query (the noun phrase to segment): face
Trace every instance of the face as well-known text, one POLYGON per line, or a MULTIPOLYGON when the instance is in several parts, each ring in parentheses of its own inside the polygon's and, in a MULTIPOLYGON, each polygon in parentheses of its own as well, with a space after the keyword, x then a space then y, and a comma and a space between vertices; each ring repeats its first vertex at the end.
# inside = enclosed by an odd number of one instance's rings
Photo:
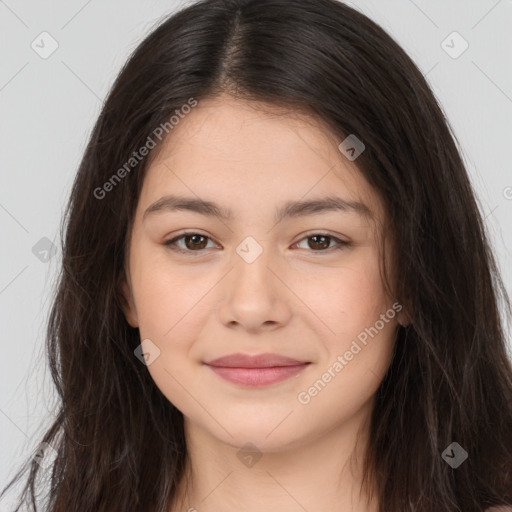
POLYGON ((138 204, 128 249, 127 279, 123 289, 127 322, 139 328, 150 375, 163 394, 184 414, 185 422, 236 448, 250 441, 263 451, 273 451, 311 441, 336 428, 341 428, 368 407, 389 365, 397 326, 398 302, 385 293, 380 271, 381 256, 378 243, 384 220, 383 205, 352 162, 345 158, 327 129, 310 118, 272 113, 270 105, 262 108, 223 96, 200 102, 174 129, 147 171, 138 204), (218 363, 214 361, 234 354, 261 358, 232 357, 218 363))

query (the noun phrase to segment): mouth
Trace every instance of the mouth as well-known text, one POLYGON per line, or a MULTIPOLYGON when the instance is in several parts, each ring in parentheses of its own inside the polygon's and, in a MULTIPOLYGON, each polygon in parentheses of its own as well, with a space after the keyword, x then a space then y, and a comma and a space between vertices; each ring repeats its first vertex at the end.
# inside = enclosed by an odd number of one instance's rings
POLYGON ((307 361, 303 361, 275 354, 262 354, 252 356, 238 353, 216 359, 205 363, 209 367, 219 376, 224 379, 233 383, 248 386, 261 386, 268 385, 282 381, 297 375, 308 366, 311 362, 307 361))

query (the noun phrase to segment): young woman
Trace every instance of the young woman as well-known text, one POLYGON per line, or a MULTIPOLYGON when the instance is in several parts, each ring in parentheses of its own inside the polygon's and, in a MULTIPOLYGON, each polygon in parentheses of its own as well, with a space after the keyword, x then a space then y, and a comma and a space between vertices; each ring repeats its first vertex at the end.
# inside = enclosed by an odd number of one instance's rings
POLYGON ((65 219, 62 272, 48 327, 48 358, 62 406, 33 460, 23 502, 53 512, 162 511, 222 511, 479 512, 512 505, 512 373, 499 306, 510 315, 510 305, 488 243, 482 217, 448 123, 420 71, 393 39, 367 17, 335 0, 203 0, 171 16, 141 43, 116 80, 95 127, 76 178, 65 219), (38 475, 50 478, 45 505, 37 504, 38 475))

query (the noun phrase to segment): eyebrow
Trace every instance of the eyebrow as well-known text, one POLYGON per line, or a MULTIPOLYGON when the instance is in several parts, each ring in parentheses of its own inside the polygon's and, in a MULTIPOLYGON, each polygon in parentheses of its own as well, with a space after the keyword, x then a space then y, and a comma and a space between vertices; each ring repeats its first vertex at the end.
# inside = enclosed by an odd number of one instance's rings
MULTIPOLYGON (((293 218, 324 213, 332 211, 339 211, 349 213, 355 213, 365 218, 370 219, 374 218, 372 211, 365 204, 355 201, 350 201, 334 196, 328 196, 320 198, 304 201, 289 201, 284 203, 281 207, 276 210, 274 221, 278 223, 287 218, 293 218)), ((166 195, 153 203, 146 209, 143 215, 143 220, 151 214, 173 211, 191 211, 206 216, 214 217, 226 221, 233 220, 235 217, 231 210, 224 208, 213 202, 196 198, 173 195, 166 195)))

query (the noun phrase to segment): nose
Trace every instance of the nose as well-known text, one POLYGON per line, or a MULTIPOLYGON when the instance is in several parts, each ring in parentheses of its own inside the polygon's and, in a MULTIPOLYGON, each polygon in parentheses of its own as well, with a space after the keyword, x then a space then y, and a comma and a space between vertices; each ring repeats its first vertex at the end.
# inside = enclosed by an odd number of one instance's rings
POLYGON ((249 263, 237 254, 234 255, 233 268, 222 282, 222 302, 219 308, 220 319, 224 325, 254 333, 279 329, 289 322, 292 315, 290 305, 292 294, 285 285, 286 281, 282 268, 277 260, 273 258, 270 250, 265 249, 256 260, 249 263))

